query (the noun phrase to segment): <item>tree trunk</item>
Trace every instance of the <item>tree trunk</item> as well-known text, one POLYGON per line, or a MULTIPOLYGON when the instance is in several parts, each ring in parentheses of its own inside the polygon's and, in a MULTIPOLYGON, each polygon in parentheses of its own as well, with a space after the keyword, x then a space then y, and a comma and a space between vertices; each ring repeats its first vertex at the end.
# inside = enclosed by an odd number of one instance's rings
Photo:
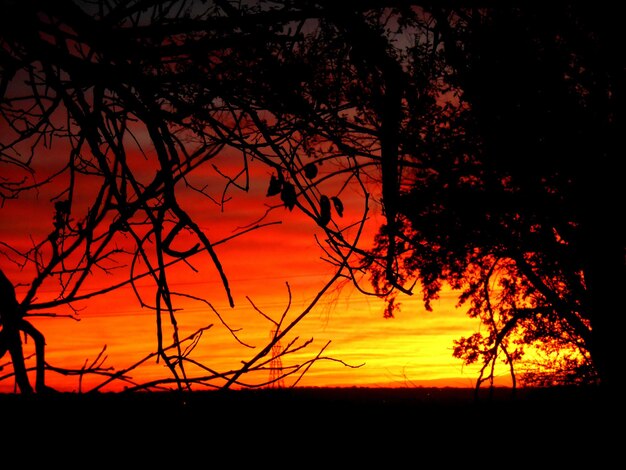
MULTIPOLYGON (((610 164, 621 158, 616 149, 610 149, 599 157, 590 171, 592 178, 589 183, 588 199, 585 205, 586 220, 584 233, 585 237, 585 281, 587 286, 592 335, 590 350, 594 364, 601 379, 602 387, 610 391, 615 391, 621 380, 623 365, 621 358, 626 331, 624 323, 626 312, 621 296, 626 286, 626 274, 625 231, 623 223, 623 210, 624 192, 621 172, 616 171, 610 164)), ((607 141, 606 145, 610 148, 611 143, 607 141)))
POLYGON ((17 383, 22 393, 27 394, 33 391, 28 378, 22 346, 20 331, 20 324, 23 320, 21 315, 19 303, 17 301, 14 286, 6 276, 2 270, 0 270, 0 323, 2 330, 0 333, 0 358, 7 350, 10 355, 17 383))

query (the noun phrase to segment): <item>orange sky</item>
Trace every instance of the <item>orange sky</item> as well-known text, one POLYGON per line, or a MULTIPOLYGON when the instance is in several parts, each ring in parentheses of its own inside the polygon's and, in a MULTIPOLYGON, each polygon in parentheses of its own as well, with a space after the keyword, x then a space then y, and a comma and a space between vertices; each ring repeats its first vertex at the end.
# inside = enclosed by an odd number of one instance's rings
MULTIPOLYGON (((298 386, 379 386, 408 387, 424 385, 474 386, 477 368, 464 368, 459 360, 452 357, 453 340, 476 331, 478 324, 455 307, 455 293, 444 292, 440 301, 435 303, 433 312, 426 312, 418 298, 401 298, 403 309, 394 319, 383 319, 383 301, 360 293, 349 284, 331 290, 281 344, 299 336, 299 342, 314 339, 307 348, 282 360, 284 367, 310 360, 330 341, 322 356, 343 361, 359 368, 350 368, 332 360, 317 361, 298 382, 298 386)), ((253 358, 267 342, 272 325, 251 307, 248 297, 267 315, 278 321, 288 302, 287 282, 291 288, 292 300, 286 323, 298 316, 333 273, 333 267, 321 259, 322 253, 313 235, 322 235, 311 220, 281 207, 269 213, 266 222, 281 222, 218 245, 217 250, 231 286, 236 308, 230 308, 215 269, 206 259, 193 262, 199 273, 183 267, 170 281, 172 289, 205 296, 248 347, 239 344, 206 305, 180 299, 178 319, 183 336, 203 326, 213 325, 203 336, 195 351, 195 358, 215 370, 237 369, 241 362, 253 358)), ((155 322, 153 312, 142 308, 128 289, 77 305, 79 321, 68 318, 33 318, 34 322, 47 338, 47 362, 54 366, 78 369, 92 362, 106 345, 106 360, 103 365, 119 370, 130 366, 156 350, 155 322)), ((264 197, 271 172, 263 166, 252 170, 251 191, 246 194, 239 191, 231 192, 233 199, 222 212, 192 192, 181 193, 180 197, 188 210, 194 211, 213 242, 230 235, 234 230, 257 219, 277 200, 264 197)), ((0 240, 23 247, 30 243, 29 235, 37 239, 50 230, 53 206, 46 191, 28 200, 8 201, 0 211, 0 240)), ((48 371, 48 384, 62 391, 88 390, 104 381, 104 377, 67 377, 48 371)), ((169 375, 164 365, 153 359, 131 373, 138 382, 169 375)), ((14 283, 28 283, 31 278, 27 272, 20 272, 0 254, 0 266, 14 283)), ((360 217, 362 200, 343 193, 346 217, 360 217)), ((94 275, 89 288, 102 287, 113 281, 111 276, 94 275)), ((0 392, 14 391, 12 379, 0 381, 0 392)), ((11 370, 7 354, 0 362, 5 367, 0 374, 11 370)), ((119 391, 124 384, 113 383, 102 390, 119 391)), ((50 283, 41 294, 55 295, 55 287, 50 283)), ((285 385, 292 385, 298 376, 285 379, 285 385)), ((24 288, 17 286, 18 300, 23 296, 24 288)), ((380 216, 379 208, 374 206, 373 217, 380 216)))

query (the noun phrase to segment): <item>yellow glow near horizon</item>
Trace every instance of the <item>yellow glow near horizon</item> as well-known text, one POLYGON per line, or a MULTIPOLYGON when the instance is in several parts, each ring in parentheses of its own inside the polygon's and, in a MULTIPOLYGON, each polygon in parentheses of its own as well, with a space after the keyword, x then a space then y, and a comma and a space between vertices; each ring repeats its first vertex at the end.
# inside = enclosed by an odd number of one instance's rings
MULTIPOLYGON (((291 306, 281 327, 287 325, 297 317, 332 276, 335 268, 321 259, 324 254, 314 238, 322 233, 312 221, 296 211, 279 208, 264 221, 278 222, 216 246, 235 301, 235 308, 231 309, 215 267, 206 256, 191 261, 197 272, 184 266, 173 270, 169 278, 173 290, 205 298, 215 310, 206 305, 181 296, 175 298, 180 338, 211 324, 194 351, 194 358, 216 371, 238 370, 242 361, 250 361, 266 344, 273 324, 262 317, 250 302, 275 321, 279 321, 289 302, 287 282, 291 291, 291 306), (237 333, 229 332, 222 320, 237 333)), ((365 295, 349 284, 331 289, 314 308, 283 340, 283 345, 297 337, 301 341, 314 340, 308 347, 282 359, 283 368, 305 363, 326 347, 321 355, 327 359, 316 361, 301 378, 298 373, 284 379, 285 386, 359 386, 408 387, 427 384, 473 387, 477 374, 475 368, 463 368, 461 361, 452 357, 452 340, 473 333, 479 324, 454 307, 456 300, 453 293, 445 291, 432 312, 425 312, 418 295, 399 299, 404 309, 393 319, 383 319, 383 300, 365 295)), ((105 346, 103 367, 116 371, 129 367, 157 350, 155 318, 151 309, 142 309, 129 287, 74 304, 78 320, 67 318, 33 317, 32 321, 46 337, 46 361, 54 367, 76 369, 91 366, 105 346)), ((269 174, 266 168, 250 169, 253 178, 250 192, 239 194, 223 211, 211 209, 205 198, 193 199, 194 192, 181 194, 181 199, 192 211, 213 242, 231 236, 234 230, 262 217, 271 202, 264 197, 269 174)), ((49 196, 42 191, 38 196, 5 203, 0 221, 0 239, 19 248, 28 247, 31 237, 42 238, 51 228, 49 196)), ((105 380, 102 376, 67 376, 51 371, 46 374, 49 385, 63 391, 87 390, 105 380)), ((138 383, 170 376, 164 364, 152 358, 130 373, 138 383)), ((2 260, 1 268, 17 286, 18 299, 22 299, 31 274, 18 270, 12 263, 2 260)), ((84 287, 88 292, 122 280, 111 274, 94 272, 84 287)), ((347 193, 343 195, 346 219, 359 217, 362 207, 358 195, 347 193)), ((370 226, 362 242, 370 243, 380 218, 380 208, 373 204, 370 226)), ((57 295, 58 286, 53 281, 39 291, 40 297, 57 295)), ((154 299, 153 287, 147 281, 139 283, 149 301, 154 299)), ((13 379, 0 381, 0 392, 14 391, 13 379)), ((3 373, 13 372, 7 355, 2 358, 3 373)), ((125 383, 113 382, 103 390, 123 390, 125 383)), ((26 354, 33 353, 31 342, 25 344, 26 354)), ((73 311, 66 309, 52 313, 67 315, 73 311)), ((256 382, 264 382, 268 377, 256 375, 256 382)), ((172 336, 165 336, 164 345, 171 344, 172 336)), ((368 280, 364 278, 362 287, 369 288, 368 280)))

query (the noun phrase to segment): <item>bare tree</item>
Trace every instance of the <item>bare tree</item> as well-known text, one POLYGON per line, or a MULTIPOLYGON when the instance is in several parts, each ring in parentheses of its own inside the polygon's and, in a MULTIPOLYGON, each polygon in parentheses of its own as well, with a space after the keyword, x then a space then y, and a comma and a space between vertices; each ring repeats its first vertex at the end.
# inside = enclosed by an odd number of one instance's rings
MULTIPOLYGON (((340 227, 330 224, 331 209, 340 216, 344 214, 338 194, 325 195, 318 189, 331 175, 317 177, 320 160, 311 159, 321 132, 309 130, 324 121, 309 122, 305 111, 294 118, 279 111, 292 105, 293 96, 279 94, 289 88, 277 82, 298 77, 284 74, 291 54, 295 58, 309 14, 293 6, 267 10, 263 5, 237 8, 230 1, 199 5, 194 2, 128 2, 121 4, 65 1, 53 4, 26 2, 6 5, 10 14, 4 16, 2 38, 1 116, 4 128, 0 150, 0 163, 5 169, 0 185, 0 196, 4 201, 47 186, 56 188, 53 222, 49 234, 24 251, 3 243, 7 258, 32 269, 35 275, 19 305, 21 325, 11 326, 11 314, 2 313, 3 331, 7 337, 26 330, 25 317, 98 295, 131 284, 141 307, 154 310, 157 324, 157 357, 168 365, 175 383, 182 388, 204 379, 189 378, 185 368, 189 350, 183 346, 196 338, 178 338, 176 296, 185 295, 171 290, 168 273, 178 265, 208 258, 216 269, 230 305, 234 305, 229 282, 214 246, 227 240, 212 240, 180 199, 185 190, 204 194, 208 201, 223 206, 225 199, 214 199, 215 188, 196 187, 192 176, 230 149, 240 151, 240 169, 236 177, 224 176, 223 194, 234 188, 248 190, 248 163, 254 158, 276 170, 267 195, 281 194, 276 207, 298 208, 312 217, 327 232, 329 251, 338 271, 324 290, 345 273, 360 232, 349 241, 340 227), (124 270, 121 281, 95 292, 82 292, 92 271, 109 273, 124 270), (50 278, 56 278, 61 286, 55 299, 37 302, 38 289, 50 278), (47 149, 54 149, 57 168, 47 175, 40 165, 47 149), (155 299, 147 299, 136 286, 137 280, 152 279, 155 299), (162 335, 166 321, 175 329, 173 345, 166 344, 162 335), (276 97, 267 94, 281 89, 276 97)), ((291 324, 228 382, 228 386, 267 355, 273 344, 290 331, 291 324)), ((364 189, 353 164, 336 170, 364 189)), ((10 350, 16 372, 25 368, 17 345, 10 350)), ((232 236, 238 236, 263 227, 262 219, 232 236)), ((29 385, 19 371, 21 390, 27 392, 29 385)), ((365 215, 356 219, 357 227, 366 220, 367 201, 365 197, 365 215)), ((194 299, 212 308, 209 299, 194 299)), ((38 362, 44 362, 42 347, 38 362)), ((112 374, 119 379, 126 374, 112 374)))

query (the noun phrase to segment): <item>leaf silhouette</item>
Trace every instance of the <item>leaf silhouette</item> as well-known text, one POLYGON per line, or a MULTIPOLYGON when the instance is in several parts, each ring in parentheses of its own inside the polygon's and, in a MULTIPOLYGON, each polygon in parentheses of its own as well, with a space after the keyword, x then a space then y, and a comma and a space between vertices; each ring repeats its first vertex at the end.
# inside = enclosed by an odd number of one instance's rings
POLYGON ((318 219, 318 223, 324 228, 330 221, 331 217, 331 213, 330 209, 331 209, 330 201, 328 197, 323 194, 320 199, 320 215, 318 219))
POLYGON ((286 207, 291 211, 295 205, 296 201, 296 193, 295 188, 292 183, 287 182, 282 183, 281 199, 286 207))
POLYGON ((309 179, 312 179, 316 177, 318 173, 318 169, 316 165, 314 163, 310 163, 304 166, 304 172, 305 176, 309 179))
POLYGON ((282 184, 283 186, 282 178, 278 178, 274 175, 272 175, 270 181, 266 196, 273 196, 278 194, 281 192, 282 184))
POLYGON ((343 217, 343 211, 344 209, 342 201, 336 196, 333 196, 331 199, 333 203, 335 209, 339 217, 343 217))

